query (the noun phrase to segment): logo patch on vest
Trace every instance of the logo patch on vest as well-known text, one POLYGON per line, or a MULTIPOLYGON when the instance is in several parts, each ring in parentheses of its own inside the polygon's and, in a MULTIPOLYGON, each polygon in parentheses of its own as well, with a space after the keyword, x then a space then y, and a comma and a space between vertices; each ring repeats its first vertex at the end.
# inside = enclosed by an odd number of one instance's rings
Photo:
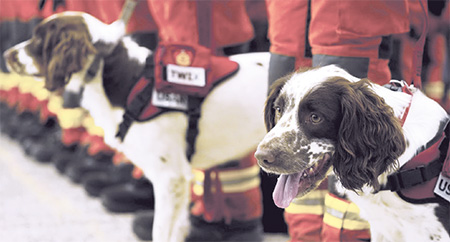
POLYGON ((187 51, 184 49, 182 49, 178 51, 175 51, 174 56, 175 54, 175 58, 174 58, 177 65, 184 66, 190 66, 192 62, 193 57, 193 53, 191 51, 187 51))
POLYGON ((434 193, 439 196, 450 202, 450 178, 447 177, 442 175, 442 173, 441 173, 437 181, 436 185, 434 189, 434 193))

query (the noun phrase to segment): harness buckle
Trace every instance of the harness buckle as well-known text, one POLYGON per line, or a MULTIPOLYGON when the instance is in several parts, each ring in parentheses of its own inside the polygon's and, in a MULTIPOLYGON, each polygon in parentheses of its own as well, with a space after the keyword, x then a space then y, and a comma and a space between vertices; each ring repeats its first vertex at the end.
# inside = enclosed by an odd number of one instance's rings
POLYGON ((427 180, 426 167, 423 165, 419 166, 418 166, 413 169, 407 170, 392 174, 392 175, 388 176, 388 183, 390 186, 390 190, 393 191, 399 191, 406 188, 409 188, 422 183, 427 180))

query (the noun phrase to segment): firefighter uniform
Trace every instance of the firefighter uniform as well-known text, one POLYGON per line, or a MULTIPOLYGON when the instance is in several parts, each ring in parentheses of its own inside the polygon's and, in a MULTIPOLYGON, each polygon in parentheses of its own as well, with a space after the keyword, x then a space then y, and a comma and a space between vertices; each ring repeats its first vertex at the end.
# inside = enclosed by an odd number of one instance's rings
MULTIPOLYGON (((248 235, 250 239, 262 240, 262 230, 260 222, 262 214, 262 206, 259 175, 259 169, 252 154, 232 167, 215 167, 205 170, 194 170, 195 181, 192 186, 192 199, 193 205, 191 211, 192 219, 196 219, 193 223, 193 228, 187 240, 210 239, 206 234, 213 224, 218 226, 210 230, 218 231, 228 227, 226 233, 214 239, 225 240, 232 240, 234 235, 241 234, 251 231, 248 235)), ((199 44, 210 48, 212 53, 219 54, 221 48, 238 45, 249 42, 254 36, 253 28, 245 8, 245 1, 181 1, 177 0, 165 1, 147 0, 150 10, 158 27, 160 40, 169 43, 175 42, 195 46, 199 44)))
POLYGON ((388 65, 390 54, 390 47, 391 35, 408 32, 410 28, 408 5, 408 0, 396 1, 345 1, 319 0, 317 1, 312 1, 309 40, 312 48, 313 60, 313 66, 332 64, 337 64, 351 73, 351 74, 361 78, 367 77, 376 83, 383 85, 388 83, 392 77, 388 65), (360 10, 365 8, 365 12, 360 10))

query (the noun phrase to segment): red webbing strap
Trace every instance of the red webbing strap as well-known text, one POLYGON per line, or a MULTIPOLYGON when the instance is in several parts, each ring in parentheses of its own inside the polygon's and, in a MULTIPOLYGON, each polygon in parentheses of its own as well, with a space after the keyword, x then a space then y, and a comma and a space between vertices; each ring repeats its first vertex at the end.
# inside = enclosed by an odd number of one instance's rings
POLYGON ((411 97, 408 106, 406 107, 404 112, 401 118, 401 126, 403 127, 404 124, 408 115, 412 102, 413 94, 409 89, 407 85, 405 84, 406 85, 402 86, 402 91, 407 94, 411 95, 411 97))
POLYGON ((422 24, 422 31, 420 37, 417 41, 414 48, 413 61, 412 65, 415 70, 412 76, 412 81, 411 83, 416 87, 420 89, 422 88, 421 78, 422 64, 424 46, 428 29, 428 12, 425 7, 427 3, 424 3, 425 0, 419 0, 424 16, 422 24))
POLYGON ((440 149, 443 148, 441 149, 447 148, 446 158, 445 159, 442 171, 442 175, 443 175, 448 178, 450 178, 450 140, 449 142, 450 136, 450 124, 447 124, 445 131, 446 139, 447 137, 446 143, 441 144, 446 147, 440 147, 440 149))

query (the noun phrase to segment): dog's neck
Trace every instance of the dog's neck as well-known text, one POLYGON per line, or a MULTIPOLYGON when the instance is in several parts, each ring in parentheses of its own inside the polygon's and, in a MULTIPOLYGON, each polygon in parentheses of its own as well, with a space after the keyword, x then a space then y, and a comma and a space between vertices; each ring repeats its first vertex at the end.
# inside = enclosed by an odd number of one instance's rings
POLYGON ((399 165, 402 166, 416 155, 425 149, 428 143, 435 139, 437 135, 441 135, 445 126, 449 122, 449 117, 447 113, 439 104, 425 96, 426 95, 417 89, 412 89, 413 93, 408 114, 407 114, 405 122, 403 125, 403 131, 407 144, 407 148, 401 157, 399 157, 399 165))
MULTIPOLYGON (((426 149, 430 142, 435 141, 437 136, 440 138, 444 130, 445 126, 449 121, 449 117, 446 111, 435 101, 427 97, 419 89, 411 88, 412 96, 403 92, 396 92, 374 84, 374 90, 379 95, 384 98, 387 104, 392 107, 396 116, 400 119, 403 117, 405 111, 409 106, 409 110, 402 128, 406 143, 407 146, 405 152, 398 158, 398 162, 395 168, 399 168, 404 165, 419 153, 426 149)), ((387 175, 391 174, 397 170, 395 169, 389 169, 388 171, 380 175, 379 180, 382 185, 387 181, 387 175)), ((372 191, 371 187, 369 190, 372 191)))
POLYGON ((125 40, 120 42, 112 52, 112 53, 104 58, 103 79, 103 85, 106 95, 112 106, 125 107, 127 97, 133 87, 141 76, 145 66, 145 58, 151 54, 149 50, 138 46, 133 42, 125 40))

